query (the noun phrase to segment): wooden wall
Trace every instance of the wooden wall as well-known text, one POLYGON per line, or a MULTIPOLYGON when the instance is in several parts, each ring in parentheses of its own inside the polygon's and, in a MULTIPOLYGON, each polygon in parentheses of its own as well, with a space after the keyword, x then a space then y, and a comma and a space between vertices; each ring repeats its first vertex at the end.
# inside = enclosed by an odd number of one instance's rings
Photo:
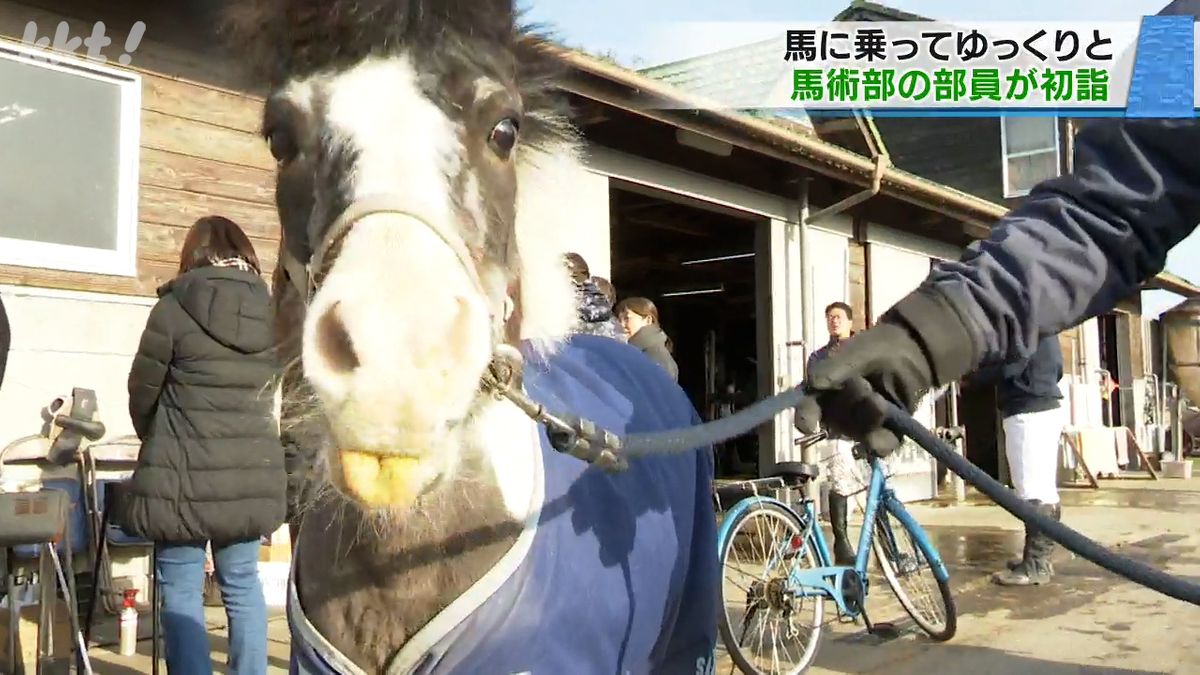
POLYGON ((866 244, 852 239, 849 243, 849 288, 850 304, 854 314, 853 331, 865 330, 869 319, 869 308, 867 304, 867 289, 866 244))
POLYGON ((71 23, 72 35, 89 35, 94 21, 103 20, 113 43, 105 52, 115 68, 115 56, 120 54, 126 30, 137 17, 146 17, 147 30, 139 48, 132 55, 131 69, 143 77, 138 209, 138 278, 64 272, 0 265, 0 283, 149 296, 157 286, 173 277, 178 263, 179 249, 188 228, 199 216, 224 215, 239 223, 251 238, 267 275, 273 270, 277 253, 278 223, 273 203, 274 162, 265 144, 258 136, 263 96, 232 88, 240 79, 237 66, 198 45, 196 31, 186 31, 186 22, 174 28, 168 23, 154 23, 153 14, 138 14, 129 4, 113 3, 119 7, 111 10, 95 2, 53 3, 39 0, 40 7, 0 0, 0 39, 20 41, 26 22, 36 20, 42 35, 51 35, 60 20, 71 23), (65 7, 54 11, 45 8, 47 5, 65 7))

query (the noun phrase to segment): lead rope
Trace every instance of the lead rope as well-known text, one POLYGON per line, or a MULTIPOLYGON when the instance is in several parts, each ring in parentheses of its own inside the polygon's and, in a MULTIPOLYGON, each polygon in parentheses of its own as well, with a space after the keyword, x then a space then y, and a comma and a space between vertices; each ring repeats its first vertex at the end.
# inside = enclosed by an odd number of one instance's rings
MULTIPOLYGON (((785 410, 796 407, 805 395, 801 387, 796 387, 762 400, 728 417, 689 427, 658 432, 630 434, 621 438, 589 421, 574 415, 550 412, 523 393, 520 384, 523 363, 520 352, 505 344, 496 354, 482 381, 482 387, 498 397, 511 401, 533 420, 545 426, 551 445, 558 451, 589 462, 608 472, 626 471, 629 458, 649 455, 679 453, 719 443, 752 431, 785 410)), ((1093 563, 1143 587, 1194 605, 1200 605, 1200 586, 1111 551, 1066 525, 1041 514, 1010 490, 963 457, 898 406, 891 405, 884 425, 897 434, 910 438, 931 455, 1021 521, 1041 531, 1068 550, 1093 563)))

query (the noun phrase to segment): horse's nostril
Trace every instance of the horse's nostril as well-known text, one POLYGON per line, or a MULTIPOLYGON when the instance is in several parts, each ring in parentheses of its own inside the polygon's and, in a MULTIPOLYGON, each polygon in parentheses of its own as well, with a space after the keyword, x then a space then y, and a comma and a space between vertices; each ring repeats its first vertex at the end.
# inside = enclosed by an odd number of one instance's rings
POLYGON ((325 312, 318 321, 317 330, 317 346, 319 351, 332 371, 344 373, 356 369, 360 364, 358 357, 354 349, 352 341, 338 312, 339 303, 334 303, 325 312))

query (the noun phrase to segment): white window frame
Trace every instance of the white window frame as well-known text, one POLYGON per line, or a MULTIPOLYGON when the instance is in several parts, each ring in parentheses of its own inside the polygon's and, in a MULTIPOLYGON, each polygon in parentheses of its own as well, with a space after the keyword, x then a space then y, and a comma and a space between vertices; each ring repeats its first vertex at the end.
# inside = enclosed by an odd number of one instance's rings
POLYGON ((37 49, 0 39, 0 58, 39 68, 71 74, 117 85, 120 91, 120 107, 118 149, 119 154, 116 243, 115 249, 97 248, 0 237, 0 264, 34 268, 131 277, 137 277, 138 209, 142 77, 134 72, 105 66, 95 62, 46 49, 37 49))
MULTIPOLYGON (((1002 189, 1004 198, 1014 198, 1026 196, 1030 193, 1030 189, 1010 191, 1009 176, 1009 160, 1016 158, 1049 153, 1049 149, 1042 149, 1012 153, 1008 151, 1006 128, 1007 116, 1000 116, 1000 139, 1002 163, 1002 189)), ((1053 120, 1054 136, 1053 147, 1055 162, 1055 176, 1061 175, 1061 152, 1060 121, 1058 117, 1054 115, 1053 120)))

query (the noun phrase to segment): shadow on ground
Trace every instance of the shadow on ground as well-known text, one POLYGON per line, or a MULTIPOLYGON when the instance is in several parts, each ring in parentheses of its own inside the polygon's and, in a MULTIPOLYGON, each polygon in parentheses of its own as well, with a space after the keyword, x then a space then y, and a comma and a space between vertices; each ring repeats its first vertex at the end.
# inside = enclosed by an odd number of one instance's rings
MULTIPOLYGON (((1001 587, 989 582, 992 573, 1002 569, 1008 559, 1020 556, 1024 533, 991 527, 968 528, 939 526, 927 529, 949 570, 959 611, 961 615, 983 614, 1000 609, 1009 610, 1009 620, 1038 620, 1072 613, 1085 608, 1112 591, 1115 583, 1130 583, 1101 567, 1058 546, 1052 558, 1055 571, 1054 583, 1037 589, 1001 587)), ((1142 538, 1109 549, 1157 570, 1171 565, 1200 564, 1196 545, 1178 545, 1184 536, 1164 534, 1142 538)))

